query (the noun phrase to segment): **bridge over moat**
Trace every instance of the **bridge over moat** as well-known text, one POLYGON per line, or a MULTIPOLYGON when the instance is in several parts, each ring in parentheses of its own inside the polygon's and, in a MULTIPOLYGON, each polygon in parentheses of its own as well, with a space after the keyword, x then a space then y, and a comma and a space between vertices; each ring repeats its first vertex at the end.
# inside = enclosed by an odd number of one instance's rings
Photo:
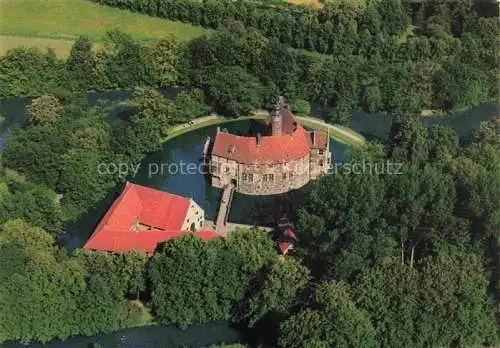
POLYGON ((205 224, 204 228, 209 229, 213 229, 217 231, 220 235, 226 236, 229 232, 233 231, 238 228, 256 228, 261 229, 265 231, 271 231, 275 229, 273 227, 263 226, 258 226, 245 224, 233 223, 228 221, 229 214, 235 190, 235 186, 233 182, 224 188, 223 191, 216 219, 215 221, 209 220, 205 220, 205 224))

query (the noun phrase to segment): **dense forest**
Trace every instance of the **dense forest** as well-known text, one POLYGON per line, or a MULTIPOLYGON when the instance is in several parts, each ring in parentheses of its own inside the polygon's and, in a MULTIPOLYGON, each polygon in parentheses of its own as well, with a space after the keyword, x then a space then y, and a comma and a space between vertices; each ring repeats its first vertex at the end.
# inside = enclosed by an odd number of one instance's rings
POLYGON ((500 119, 483 122, 471 140, 460 141, 452 129, 444 126, 422 126, 422 109, 456 110, 498 98, 498 17, 480 18, 468 1, 420 3, 410 8, 399 1, 333 1, 319 10, 288 6, 269 7, 258 3, 215 1, 109 1, 100 2, 162 17, 186 21, 217 29, 211 34, 183 45, 168 37, 154 43, 137 42, 121 31, 109 32, 102 47, 97 50, 86 36, 76 41, 67 60, 61 60, 51 51, 17 48, 0 57, 0 96, 30 95, 27 123, 12 129, 0 159, 0 340, 45 341, 77 335, 90 335, 153 322, 186 326, 224 320, 257 333, 261 342, 280 347, 448 347, 497 346, 500 340, 500 119), (171 126, 214 111, 229 116, 244 115, 269 105, 277 94, 283 94, 299 112, 314 102, 327 106, 326 120, 346 124, 353 110, 384 111, 394 116, 388 143, 369 142, 359 149, 351 148, 347 162, 339 170, 316 181, 306 200, 300 203, 296 218, 298 243, 286 257, 277 255, 274 242, 263 232, 240 230, 223 239, 204 241, 192 236, 166 242, 150 258, 141 253, 113 254, 76 250, 69 255, 63 246, 64 226, 92 208, 126 178, 115 175, 96 175, 98 162, 139 163, 145 154, 159 149, 171 126), (87 90, 133 89, 118 122, 108 122, 108 104, 88 106, 87 90), (342 169, 358 163, 382 168, 389 162, 400 165, 398 174, 386 171, 358 173, 342 169), (156 89, 174 85, 189 86, 171 100, 156 89))
POLYGON ((156 87, 176 85, 188 85, 203 88, 207 93, 208 103, 221 113, 236 114, 248 112, 248 108, 264 106, 269 92, 280 91, 291 103, 316 102, 329 107, 325 118, 338 123, 346 123, 353 110, 413 113, 425 110, 458 110, 490 100, 498 100, 499 93, 496 76, 490 72, 498 70, 497 49, 499 43, 500 25, 497 17, 480 17, 467 1, 422 2, 417 8, 392 1, 337 1, 318 10, 304 10, 296 21, 289 19, 293 12, 286 8, 263 10, 248 2, 190 1, 109 1, 118 7, 137 6, 137 11, 155 8, 169 18, 189 21, 196 8, 204 9, 205 16, 221 17, 208 26, 219 28, 212 34, 182 45, 169 38, 153 43, 134 42, 128 35, 116 31, 108 34, 101 49, 93 49, 91 40, 83 38, 77 41, 68 60, 61 61, 51 52, 45 53, 32 49, 14 49, 0 59, 0 71, 3 76, 0 96, 19 95, 37 96, 52 91, 83 88, 97 90, 128 89, 141 85, 156 87), (240 105, 232 105, 235 93, 248 99, 240 105), (308 45, 293 43, 291 39, 309 42, 308 45), (290 40, 280 31, 290 31, 290 40), (282 22, 294 26, 288 29, 282 22), (323 36, 329 40, 322 44, 323 36), (325 46, 324 50, 313 49, 325 46))

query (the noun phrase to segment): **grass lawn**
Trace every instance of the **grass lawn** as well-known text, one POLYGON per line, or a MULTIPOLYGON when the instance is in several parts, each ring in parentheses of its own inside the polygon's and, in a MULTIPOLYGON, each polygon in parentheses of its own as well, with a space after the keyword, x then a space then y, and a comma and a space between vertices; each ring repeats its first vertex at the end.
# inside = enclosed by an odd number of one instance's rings
POLYGON ((210 32, 204 28, 183 23, 153 17, 124 10, 108 7, 93 3, 87 0, 0 0, 0 54, 4 53, 8 48, 19 46, 36 46, 44 48, 48 46, 55 48, 57 52, 64 56, 68 54, 69 43, 81 35, 87 35, 95 41, 100 41, 107 30, 118 28, 128 33, 138 40, 156 40, 169 34, 181 41, 187 41, 210 32), (54 39, 62 39, 58 44, 54 39))
POLYGON ((321 7, 323 6, 323 2, 319 0, 287 0, 287 2, 292 4, 299 5, 310 5, 314 7, 321 7))
MULTIPOLYGON (((361 147, 363 144, 363 142, 359 142, 352 139, 339 132, 337 132, 331 128, 329 129, 325 126, 318 125, 317 123, 306 121, 308 120, 301 119, 300 122, 303 126, 311 129, 318 130, 326 132, 328 131, 330 137, 337 141, 351 146, 357 148, 361 147)), ((355 136, 361 136, 349 128, 336 125, 335 126, 340 128, 344 130, 344 131, 348 131, 355 136)))
MULTIPOLYGON (((213 125, 220 125, 226 123, 251 119, 258 119, 262 120, 268 117, 262 112, 257 112, 256 114, 249 116, 243 116, 236 118, 221 118, 206 120, 172 132, 167 135, 162 141, 165 142, 183 134, 202 128, 213 125)), ((363 145, 363 142, 355 141, 334 129, 330 128, 329 133, 330 137, 340 142, 357 148, 363 145)), ((318 124, 301 118, 300 123, 304 126, 311 129, 327 131, 327 127, 318 124)), ((363 139, 363 137, 349 128, 336 125, 339 128, 355 136, 363 139)), ((177 125, 173 127, 180 126, 177 125)))
MULTIPOLYGON (((63 58, 67 58, 68 56, 74 41, 65 39, 55 39, 36 37, 12 36, 0 35, 0 56, 5 54, 9 50, 20 46, 29 47, 38 47, 41 51, 45 51, 49 47, 53 49, 58 57, 63 58)), ((101 46, 98 42, 97 44, 94 44, 94 48, 97 49, 101 46)))
POLYGON ((250 116, 243 116, 236 118, 221 118, 208 120, 203 122, 197 123, 193 125, 173 132, 167 135, 162 141, 165 142, 183 134, 202 128, 213 125, 217 125, 227 123, 244 120, 253 119, 265 119, 265 116, 259 115, 254 115, 250 116))

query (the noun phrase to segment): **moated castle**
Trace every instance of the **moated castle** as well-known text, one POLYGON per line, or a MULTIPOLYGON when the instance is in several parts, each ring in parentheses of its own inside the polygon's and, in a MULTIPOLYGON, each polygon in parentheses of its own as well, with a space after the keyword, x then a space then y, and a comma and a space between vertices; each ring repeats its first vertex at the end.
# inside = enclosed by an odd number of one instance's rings
POLYGON ((237 192, 250 195, 262 195, 277 194, 300 188, 323 173, 327 172, 331 162, 331 153, 329 147, 329 138, 327 133, 322 131, 307 131, 299 123, 296 117, 285 103, 284 98, 280 97, 267 122, 267 133, 254 136, 239 136, 218 130, 216 135, 212 138, 207 139, 204 149, 204 159, 207 166, 212 185, 218 188, 225 188, 232 185, 237 192))

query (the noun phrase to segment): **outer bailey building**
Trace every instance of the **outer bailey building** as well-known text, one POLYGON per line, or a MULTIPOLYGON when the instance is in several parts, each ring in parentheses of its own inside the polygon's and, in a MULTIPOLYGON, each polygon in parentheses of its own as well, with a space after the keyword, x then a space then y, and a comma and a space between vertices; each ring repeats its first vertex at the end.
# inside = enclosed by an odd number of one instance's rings
POLYGON ((251 195, 262 195, 277 194, 300 188, 323 173, 327 172, 331 162, 331 153, 329 147, 329 138, 327 133, 322 131, 306 131, 299 123, 296 117, 285 103, 281 96, 267 122, 268 130, 266 134, 254 136, 239 136, 218 130, 213 139, 209 138, 205 144, 204 151, 204 157, 208 170, 212 185, 219 188, 225 188, 231 185, 240 193, 251 195))
POLYGON ((84 246, 85 249, 119 253, 134 250, 140 250, 152 255, 158 244, 173 238, 178 238, 184 235, 194 234, 203 239, 208 239, 220 237, 215 231, 202 230, 205 215, 203 209, 191 199, 131 183, 127 183, 121 195, 116 199, 102 219, 93 233, 84 246))

